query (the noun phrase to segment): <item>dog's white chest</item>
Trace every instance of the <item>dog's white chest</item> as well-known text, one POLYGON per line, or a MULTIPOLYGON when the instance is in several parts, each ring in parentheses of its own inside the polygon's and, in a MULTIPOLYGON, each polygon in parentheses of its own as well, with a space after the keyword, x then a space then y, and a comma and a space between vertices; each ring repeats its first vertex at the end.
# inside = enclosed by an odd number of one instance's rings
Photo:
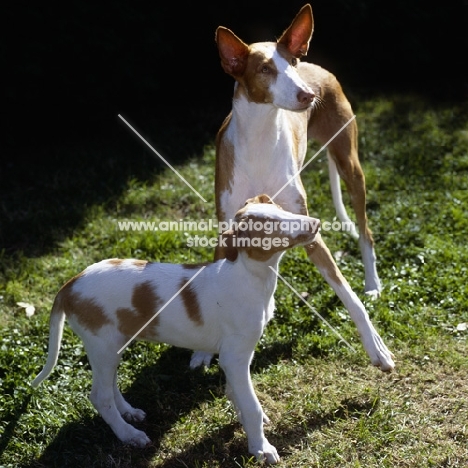
POLYGON ((220 194, 220 202, 222 211, 226 219, 231 219, 247 198, 252 197, 260 193, 265 193, 272 197, 286 210, 293 212, 300 212, 305 195, 299 173, 306 150, 306 140, 304 136, 304 143, 298 148, 292 133, 273 124, 258 124, 248 131, 242 133, 242 138, 239 137, 240 133, 235 118, 230 123, 224 136, 235 150, 232 176, 228 188, 220 194))

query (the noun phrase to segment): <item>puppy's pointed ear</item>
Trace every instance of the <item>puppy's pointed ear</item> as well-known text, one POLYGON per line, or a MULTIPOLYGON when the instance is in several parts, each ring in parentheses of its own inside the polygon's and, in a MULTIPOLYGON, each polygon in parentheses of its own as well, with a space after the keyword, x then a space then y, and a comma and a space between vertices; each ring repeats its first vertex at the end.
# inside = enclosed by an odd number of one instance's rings
POLYGON ((258 203, 273 204, 274 204, 273 200, 272 199, 269 195, 265 194, 262 194, 257 197, 258 201, 258 203))
POLYGON ((238 77, 243 75, 247 63, 247 59, 249 52, 249 47, 229 29, 221 26, 217 28, 215 39, 217 43, 222 67, 224 71, 234 77, 238 77))
POLYGON ((262 204, 260 203, 274 204, 273 200, 272 199, 269 195, 265 194, 261 194, 251 198, 247 199, 244 205, 244 206, 248 204, 253 203, 262 204))
POLYGON ((235 244, 236 234, 231 228, 230 230, 225 231, 221 234, 219 238, 219 242, 220 258, 225 258, 233 263, 237 259, 238 255, 238 250, 235 244))
POLYGON ((279 44, 283 44, 295 57, 299 58, 307 54, 310 42, 313 32, 314 24, 311 4, 306 4, 301 9, 294 19, 291 24, 283 33, 278 41, 279 44))

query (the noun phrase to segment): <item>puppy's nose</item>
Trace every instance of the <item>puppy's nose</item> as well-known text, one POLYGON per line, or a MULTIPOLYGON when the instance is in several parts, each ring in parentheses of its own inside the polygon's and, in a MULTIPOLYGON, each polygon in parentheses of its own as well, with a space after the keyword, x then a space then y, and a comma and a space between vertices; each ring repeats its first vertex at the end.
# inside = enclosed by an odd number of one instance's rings
POLYGON ((315 96, 315 95, 312 91, 308 92, 302 90, 298 92, 297 97, 297 98, 300 103, 305 105, 310 103, 314 100, 315 96))

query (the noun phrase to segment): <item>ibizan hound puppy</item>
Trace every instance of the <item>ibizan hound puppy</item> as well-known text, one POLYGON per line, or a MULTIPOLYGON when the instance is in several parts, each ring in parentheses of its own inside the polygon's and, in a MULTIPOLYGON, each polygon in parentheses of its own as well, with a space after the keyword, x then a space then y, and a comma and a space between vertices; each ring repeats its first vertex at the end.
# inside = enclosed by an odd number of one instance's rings
MULTIPOLYGON (((215 33, 223 70, 236 80, 232 110, 225 120, 217 135, 215 185, 217 217, 221 221, 230 220, 246 198, 260 192, 268 194, 286 210, 304 215, 308 213, 306 194, 300 176, 306 153, 308 136, 325 145, 343 126, 345 128, 327 145, 332 193, 337 213, 341 220, 349 221, 342 201, 339 175, 344 180, 356 215, 359 229, 359 243, 365 269, 365 292, 375 297, 379 295, 381 286, 377 271, 372 234, 367 225, 365 181, 358 157, 357 146, 357 128, 350 105, 335 77, 330 73, 317 65, 299 62, 299 58, 306 55, 313 32, 313 19, 311 6, 306 4, 276 42, 263 42, 247 45, 230 30, 220 26, 215 33)), ((309 257, 345 305, 356 325, 366 312, 363 305, 339 270, 330 251, 318 235, 314 242, 305 247, 309 257)), ((371 330, 360 330, 365 348, 370 355, 375 354, 381 339, 373 336, 371 330)), ((191 362, 192 367, 209 363, 212 357, 195 352, 191 362)), ((222 258, 225 254, 222 248, 217 248, 214 258, 222 258)), ((381 358, 385 361, 385 351, 381 358)))
MULTIPOLYGON (((121 441, 140 447, 146 446, 150 441, 146 434, 126 422, 143 421, 145 413, 127 403, 117 387, 117 368, 121 357, 120 352, 134 338, 167 343, 181 347, 211 353, 219 353, 219 362, 226 375, 226 393, 232 401, 247 434, 249 451, 257 457, 276 464, 279 459, 276 449, 264 438, 263 423, 269 421, 263 412, 252 385, 249 368, 255 347, 273 313, 278 264, 285 250, 294 246, 311 244, 317 234, 320 222, 316 219, 282 210, 265 195, 249 200, 235 216, 233 229, 225 232, 221 239, 228 257, 204 266, 155 263, 131 259, 108 259, 92 265, 64 285, 55 298, 50 320, 49 354, 44 368, 31 384, 36 387, 50 374, 57 361, 65 318, 83 341, 94 374, 90 400, 121 441)), ((389 356, 383 367, 390 368, 392 364, 389 356)))

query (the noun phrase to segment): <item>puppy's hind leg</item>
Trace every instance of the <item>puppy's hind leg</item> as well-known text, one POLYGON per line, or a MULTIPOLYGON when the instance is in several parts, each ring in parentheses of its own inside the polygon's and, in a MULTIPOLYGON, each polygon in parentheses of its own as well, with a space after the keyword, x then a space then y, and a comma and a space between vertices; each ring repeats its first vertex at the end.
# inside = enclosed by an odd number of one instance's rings
POLYGON ((114 384, 113 388, 116 405, 119 412, 122 416, 127 422, 141 422, 146 418, 146 414, 143 410, 132 407, 124 398, 118 387, 117 382, 117 370, 114 375, 114 384))
POLYGON ((118 365, 120 361, 120 356, 117 352, 117 348, 115 343, 110 343, 97 337, 93 337, 93 339, 87 339, 85 345, 93 373, 93 381, 90 399, 96 409, 113 431, 118 438, 123 442, 138 447, 143 447, 149 444, 150 440, 145 433, 135 428, 124 420, 121 413, 127 414, 132 413, 132 420, 138 419, 133 415, 144 416, 139 411, 134 409, 126 402, 118 389, 116 394, 116 374, 118 365))

